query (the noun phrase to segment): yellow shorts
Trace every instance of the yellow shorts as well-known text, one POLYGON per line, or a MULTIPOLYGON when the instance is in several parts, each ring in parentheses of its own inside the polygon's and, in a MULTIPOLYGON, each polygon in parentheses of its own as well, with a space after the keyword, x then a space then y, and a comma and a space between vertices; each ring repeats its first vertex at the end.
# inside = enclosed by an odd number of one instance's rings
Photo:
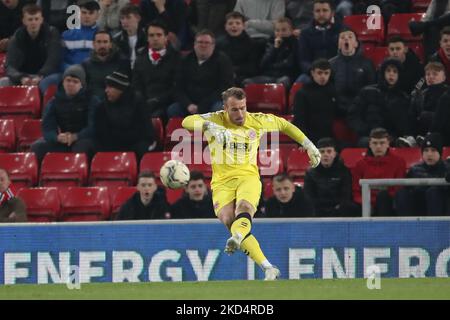
POLYGON ((252 204, 256 211, 258 206, 262 189, 262 185, 258 176, 241 176, 243 177, 234 178, 223 183, 217 182, 212 185, 212 196, 215 214, 217 215, 224 206, 235 200, 237 204, 241 200, 245 200, 252 204))

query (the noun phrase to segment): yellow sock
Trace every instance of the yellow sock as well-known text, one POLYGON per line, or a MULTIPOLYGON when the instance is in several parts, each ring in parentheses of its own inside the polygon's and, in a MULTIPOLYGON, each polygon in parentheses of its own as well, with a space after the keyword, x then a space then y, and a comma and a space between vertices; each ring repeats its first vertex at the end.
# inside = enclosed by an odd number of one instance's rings
POLYGON ((252 234, 249 234, 241 243, 241 247, 240 245, 241 250, 259 265, 261 266, 263 262, 267 260, 263 253, 257 240, 252 234))
POLYGON ((250 214, 246 213, 242 213, 237 216, 235 220, 231 226, 231 234, 234 235, 235 233, 239 233, 242 237, 242 239, 244 238, 250 233, 251 229, 251 218, 250 214))

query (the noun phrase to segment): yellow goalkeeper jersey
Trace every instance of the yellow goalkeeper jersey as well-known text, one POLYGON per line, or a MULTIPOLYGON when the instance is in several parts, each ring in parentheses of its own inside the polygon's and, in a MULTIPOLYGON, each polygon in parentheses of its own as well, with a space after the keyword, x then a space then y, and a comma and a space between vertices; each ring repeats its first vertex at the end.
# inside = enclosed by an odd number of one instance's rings
POLYGON ((244 124, 241 126, 236 125, 231 122, 227 113, 223 110, 221 111, 199 115, 194 115, 188 116, 183 120, 182 125, 185 129, 192 131, 197 130, 202 131, 203 125, 205 121, 213 122, 229 130, 232 134, 232 140, 226 143, 220 144, 215 141, 214 137, 205 132, 210 151, 212 170, 212 184, 219 182, 224 183, 233 178, 245 176, 259 176, 257 161, 257 154, 261 137, 264 133, 276 131, 284 133, 301 145, 306 138, 305 134, 297 127, 284 119, 271 114, 257 113, 253 113, 247 112, 244 124))

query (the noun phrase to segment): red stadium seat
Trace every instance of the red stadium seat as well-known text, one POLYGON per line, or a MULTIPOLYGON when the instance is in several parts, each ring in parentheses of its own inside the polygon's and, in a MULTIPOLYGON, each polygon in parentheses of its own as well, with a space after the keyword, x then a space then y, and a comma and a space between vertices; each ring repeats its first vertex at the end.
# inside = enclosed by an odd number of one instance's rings
POLYGON ((54 152, 46 154, 41 164, 40 185, 49 187, 52 186, 63 187, 78 186, 82 186, 87 183, 88 169, 88 162, 86 154, 82 153, 52 153, 54 152))
POLYGON ((132 152, 99 152, 92 158, 90 173, 90 184, 94 186, 105 186, 109 187, 128 186, 135 185, 137 176, 137 160, 135 154, 132 152))
POLYGON ((53 98, 57 91, 57 85, 50 85, 45 92, 43 98, 42 111, 44 111, 47 106, 48 102, 53 98))
POLYGON ((26 119, 23 123, 18 135, 18 151, 29 151, 32 143, 42 137, 41 119, 26 119))
POLYGON ((0 152, 10 152, 15 151, 16 145, 16 138, 15 125, 14 120, 10 119, 0 119, 0 152))
POLYGON ((432 0, 412 0, 412 10, 415 12, 426 12, 427 9, 431 1, 432 0))
POLYGON ((2 77, 6 75, 5 65, 6 59, 6 53, 0 53, 0 77, 2 77))
POLYGON ((157 142, 157 146, 160 150, 161 149, 164 147, 164 129, 162 121, 160 118, 152 118, 152 122, 156 140, 157 142))
POLYGON ((410 31, 409 26, 409 21, 420 21, 424 14, 422 13, 406 13, 402 14, 393 14, 390 19, 388 26, 387 34, 388 38, 395 35, 401 36, 404 40, 409 41, 420 41, 422 38, 422 36, 413 36, 410 31))
POLYGON ((40 117, 40 94, 37 86, 8 86, 0 88, 0 117, 25 118, 36 118, 40 117))
POLYGON ((111 211, 109 197, 108 195, 108 191, 106 187, 70 187, 70 188, 59 190, 61 202, 61 221, 92 221, 109 220, 111 211))
POLYGON ((38 166, 36 157, 34 153, 29 152, 27 153, 0 153, 0 166, 5 169, 8 173, 17 190, 23 187, 32 187, 37 185, 38 179, 38 166))
POLYGON ((277 114, 285 114, 286 104, 286 88, 281 84, 271 84, 250 84, 246 85, 244 89, 247 97, 246 101, 247 105, 249 111, 258 112, 265 112, 277 114))
POLYGON ((160 186, 161 185, 161 181, 159 180, 160 170, 160 169, 165 162, 171 160, 171 155, 172 156, 171 152, 165 151, 163 152, 156 152, 146 153, 142 158, 140 162, 140 167, 139 172, 148 171, 149 171, 153 172, 158 179, 157 178, 157 182, 160 186))
POLYGON ((414 148, 390 148, 390 151, 394 154, 404 159, 406 163, 406 168, 407 170, 413 166, 414 165, 421 162, 422 160, 422 156, 421 149, 418 147, 414 148))
MULTIPOLYGON (((175 145, 179 143, 188 144, 199 143, 200 137, 193 135, 195 134, 183 128, 181 124, 182 124, 183 118, 175 118, 170 118, 166 126, 165 140, 164 145, 164 150, 169 151, 175 145)), ((202 144, 206 140, 203 134, 202 136, 202 144)))
POLYGON ((354 30, 357 35, 359 41, 365 43, 374 43, 380 45, 384 43, 385 38, 384 21, 382 16, 378 17, 381 19, 379 28, 369 28, 368 25, 369 20, 368 22, 369 16, 365 15, 351 15, 345 17, 343 23, 349 27, 354 30))
POLYGON ((59 218, 61 205, 59 196, 57 188, 30 188, 32 189, 22 188, 17 194, 18 197, 22 199, 25 203, 27 208, 27 212, 28 222, 56 222, 59 218))
POLYGON ((287 168, 287 161, 292 150, 294 149, 298 149, 299 147, 299 145, 295 143, 289 143, 285 144, 280 144, 279 147, 280 154, 283 164, 284 168, 287 168))
POLYGON ((341 151, 340 156, 344 163, 347 168, 352 169, 356 166, 356 163, 360 160, 366 155, 367 149, 365 148, 346 148, 341 151))
POLYGON ((190 171, 199 171, 203 173, 206 179, 211 179, 212 175, 212 171, 210 155, 209 150, 200 150, 200 152, 199 152, 195 150, 192 152, 192 156, 191 160, 187 165, 190 171))
POLYGON ((109 190, 112 207, 112 216, 113 220, 114 220, 119 211, 121 206, 133 196, 137 191, 136 187, 134 186, 122 186, 113 190, 109 190))
POLYGON ((309 159, 307 152, 299 149, 295 149, 290 152, 287 162, 287 174, 297 181, 303 179, 307 170, 310 168, 309 159))
POLYGON ((375 68, 378 69, 381 65, 384 60, 389 56, 388 47, 376 47, 366 53, 366 57, 370 59, 373 63, 375 68))
POLYGON ((184 192, 184 188, 176 189, 171 189, 167 188, 166 190, 166 194, 167 200, 170 205, 174 204, 175 202, 181 198, 184 192))
POLYGON ((357 135, 349 127, 344 119, 335 119, 333 122, 333 134, 336 140, 338 141, 342 141, 347 142, 351 144, 355 144, 357 141, 357 135))
POLYGON ((272 182, 273 181, 269 180, 265 182, 263 186, 263 195, 264 199, 267 199, 273 196, 274 192, 273 194, 272 182))
POLYGON ((290 114, 294 113, 293 112, 293 109, 295 96, 298 90, 302 88, 304 84, 300 82, 295 82, 292 86, 289 92, 288 107, 287 113, 290 114))
POLYGON ((284 172, 284 168, 282 159, 280 153, 279 149, 268 149, 266 150, 259 150, 257 160, 260 173, 260 176, 264 178, 273 176, 278 174, 284 172))
POLYGON ((444 159, 444 160, 450 157, 450 147, 445 147, 443 148, 442 159, 444 159))

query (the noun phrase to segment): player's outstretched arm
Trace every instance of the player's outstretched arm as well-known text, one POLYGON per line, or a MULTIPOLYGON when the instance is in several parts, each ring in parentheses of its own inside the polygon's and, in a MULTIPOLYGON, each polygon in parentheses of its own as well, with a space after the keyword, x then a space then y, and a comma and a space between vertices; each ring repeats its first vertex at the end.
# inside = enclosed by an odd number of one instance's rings
POLYGON ((316 147, 299 128, 294 125, 288 121, 282 118, 276 117, 279 125, 280 131, 290 137, 298 143, 301 144, 306 151, 310 159, 310 163, 313 168, 317 167, 320 163, 321 157, 319 150, 316 147))
POLYGON ((192 131, 196 130, 200 130, 206 134, 214 137, 216 142, 220 144, 230 141, 232 137, 232 133, 227 129, 221 125, 218 124, 212 121, 206 120, 207 118, 200 115, 190 115, 183 120, 182 125, 185 129, 192 131))

